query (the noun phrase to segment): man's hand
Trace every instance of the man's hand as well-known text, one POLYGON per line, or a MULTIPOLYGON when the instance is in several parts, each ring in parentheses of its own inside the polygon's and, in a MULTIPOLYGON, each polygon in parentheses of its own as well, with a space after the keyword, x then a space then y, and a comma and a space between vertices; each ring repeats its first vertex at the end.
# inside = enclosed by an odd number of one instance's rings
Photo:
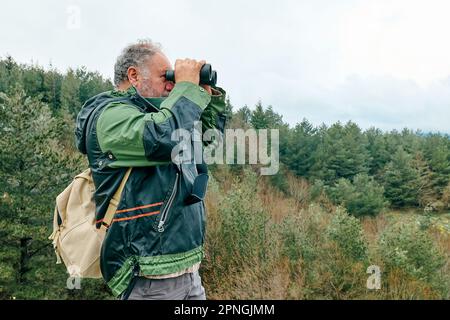
POLYGON ((175 81, 176 83, 184 81, 190 82, 199 85, 200 77, 200 73, 201 67, 207 62, 204 60, 198 61, 191 59, 177 59, 175 63, 175 81))
POLYGON ((211 96, 212 94, 212 92, 211 87, 212 86, 208 85, 201 84, 200 86, 206 90, 211 96))

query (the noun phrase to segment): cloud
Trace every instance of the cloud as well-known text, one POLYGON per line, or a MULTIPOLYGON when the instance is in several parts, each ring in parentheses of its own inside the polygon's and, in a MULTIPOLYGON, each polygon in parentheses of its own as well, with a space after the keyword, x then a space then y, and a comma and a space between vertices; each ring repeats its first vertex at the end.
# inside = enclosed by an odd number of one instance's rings
POLYGON ((449 122, 450 116, 450 83, 448 79, 435 82, 425 87, 420 86, 412 80, 405 80, 387 76, 373 76, 364 78, 355 75, 348 78, 340 85, 330 90, 325 88, 316 90, 314 94, 307 94, 302 97, 283 101, 283 105, 276 108, 286 110, 284 119, 293 125, 305 117, 317 125, 322 123, 329 124, 339 121, 343 122, 352 121, 366 129, 372 126, 385 130, 409 128, 414 130, 419 129, 426 131, 438 131, 450 134, 449 122))
POLYGON ((254 106, 260 98, 265 105, 270 105, 293 125, 305 116, 316 124, 352 120, 364 127, 373 125, 385 129, 408 127, 448 132, 446 121, 450 116, 448 109, 450 83, 446 80, 450 74, 450 44, 445 41, 450 25, 447 15, 450 4, 444 0, 392 0, 366 1, 360 0, 274 1, 189 1, 173 0, 169 2, 136 0, 132 1, 44 0, 37 2, 17 0, 2 4, 0 36, 2 40, 0 55, 10 54, 20 62, 36 61, 46 66, 50 62, 61 71, 83 65, 111 78, 116 57, 125 45, 139 38, 150 38, 161 43, 172 63, 177 58, 189 57, 208 60, 218 72, 218 81, 227 91, 235 106, 254 106), (80 7, 80 28, 71 29, 66 26, 71 13, 66 10, 71 6, 80 7))

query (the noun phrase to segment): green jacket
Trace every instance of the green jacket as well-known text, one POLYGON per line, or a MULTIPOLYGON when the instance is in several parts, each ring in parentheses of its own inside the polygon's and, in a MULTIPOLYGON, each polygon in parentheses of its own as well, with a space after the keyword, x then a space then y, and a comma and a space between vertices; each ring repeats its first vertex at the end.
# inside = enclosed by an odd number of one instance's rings
POLYGON ((178 272, 201 261, 204 255, 205 223, 205 207, 203 201, 187 201, 193 191, 194 183, 199 176, 198 167, 193 163, 174 164, 171 160, 172 148, 179 143, 171 140, 171 135, 174 130, 182 128, 192 132, 196 121, 201 121, 203 130, 217 128, 223 133, 225 122, 225 92, 220 88, 216 88, 221 94, 217 96, 211 96, 200 86, 187 82, 177 83, 167 98, 154 98, 146 99, 140 96, 132 86, 127 92, 113 91, 102 93, 88 100, 78 115, 75 135, 78 149, 83 153, 87 154, 96 189, 95 193, 97 228, 100 227, 110 200, 117 189, 128 167, 134 167, 123 191, 113 221, 109 227, 102 246, 100 263, 103 276, 115 296, 119 296, 126 290, 135 275, 157 275, 178 272))

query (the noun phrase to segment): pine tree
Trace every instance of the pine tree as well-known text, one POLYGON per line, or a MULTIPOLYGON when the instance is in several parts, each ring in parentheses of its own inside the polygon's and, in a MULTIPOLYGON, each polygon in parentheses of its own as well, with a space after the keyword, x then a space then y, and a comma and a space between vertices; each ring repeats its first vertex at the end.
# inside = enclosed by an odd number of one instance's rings
POLYGON ((382 178, 384 183, 385 193, 386 198, 389 200, 394 207, 413 207, 418 205, 419 201, 419 195, 420 179, 418 171, 414 167, 413 158, 401 147, 399 147, 392 159, 384 168, 384 173, 382 178))
POLYGON ((368 172, 368 168, 367 163, 371 160, 367 148, 367 138, 362 133, 360 129, 356 124, 349 122, 344 126, 339 122, 330 127, 329 129, 323 128, 321 135, 321 142, 314 155, 314 164, 312 170, 312 174, 313 178, 324 180, 326 184, 331 185, 336 181, 341 178, 352 180, 355 175, 368 172))
POLYGON ((313 156, 319 142, 317 131, 309 121, 304 118, 301 123, 297 124, 293 129, 288 131, 287 136, 287 147, 282 149, 281 157, 288 167, 298 176, 309 177, 310 171, 314 163, 314 158, 313 156))
POLYGON ((432 141, 434 141, 433 146, 434 146, 429 155, 429 163, 432 173, 432 177, 431 177, 433 188, 435 193, 438 197, 442 196, 443 191, 445 187, 446 187, 450 180, 450 149, 443 142, 442 137, 438 140, 433 139, 432 141))
POLYGON ((234 108, 232 104, 231 103, 230 98, 228 95, 226 99, 226 104, 225 111, 227 118, 227 122, 230 122, 232 120, 233 114, 233 110, 234 108))
POLYGON ((250 123, 251 115, 252 112, 251 111, 246 104, 245 106, 241 108, 237 111, 235 117, 234 115, 233 119, 237 119, 237 121, 243 124, 248 124, 250 123))
POLYGON ((7 93, 16 87, 17 83, 20 83, 22 79, 22 72, 18 64, 14 60, 11 56, 7 56, 5 60, 0 60, 0 92, 3 92, 7 93))
POLYGON ((251 114, 250 122, 254 129, 263 129, 268 128, 268 121, 261 102, 259 100, 255 107, 255 109, 251 114))
POLYGON ((0 214, 2 218, 0 222, 0 284, 0 297, 4 299, 13 296, 23 299, 41 297, 58 298, 65 293, 66 274, 63 265, 56 266, 53 250, 48 239, 52 219, 54 200, 57 194, 63 190, 75 174, 88 165, 82 157, 70 154, 60 145, 60 138, 67 134, 67 125, 60 119, 52 117, 50 108, 39 99, 26 97, 22 89, 12 95, 0 94, 0 157, 0 214))
POLYGON ((50 70, 44 73, 43 84, 43 102, 47 103, 51 108, 54 115, 60 110, 61 104, 61 89, 63 78, 64 77, 60 74, 50 65, 50 70))
POLYGON ((70 113, 74 119, 78 113, 82 105, 79 98, 80 94, 80 79, 77 78, 75 71, 69 69, 66 75, 63 80, 62 84, 61 93, 61 104, 62 108, 70 113))
POLYGON ((79 81, 79 101, 81 105, 90 98, 95 95, 101 92, 107 91, 113 89, 112 83, 108 80, 106 80, 97 72, 93 72, 87 71, 85 67, 83 67, 76 70, 76 76, 79 81))
POLYGON ((434 193, 432 183, 432 173, 427 162, 424 158, 423 154, 418 151, 413 159, 412 165, 413 163, 413 168, 417 171, 419 179, 418 190, 419 199, 419 204, 421 207, 425 207, 430 204, 438 200, 438 196, 434 193))
POLYGON ((349 213, 355 216, 362 216, 369 215, 374 216, 384 211, 388 204, 383 194, 385 189, 371 177, 364 173, 356 175, 353 182, 343 178, 339 179, 333 187, 328 187, 326 191, 335 204, 344 206, 349 213))
POLYGON ((388 150, 387 147, 386 137, 385 136, 380 129, 370 128, 364 133, 367 138, 368 143, 367 148, 369 152, 370 159, 369 166, 369 174, 375 176, 379 174, 381 169, 390 161, 391 155, 388 150))

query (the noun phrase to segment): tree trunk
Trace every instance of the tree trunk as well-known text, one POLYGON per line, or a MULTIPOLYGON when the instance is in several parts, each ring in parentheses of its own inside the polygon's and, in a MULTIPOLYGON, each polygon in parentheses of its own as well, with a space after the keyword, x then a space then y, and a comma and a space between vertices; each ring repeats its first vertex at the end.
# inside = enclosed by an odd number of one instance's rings
POLYGON ((32 238, 28 237, 25 238, 21 238, 20 241, 20 257, 19 272, 18 283, 21 284, 24 282, 25 278, 25 273, 31 270, 27 267, 30 256, 28 251, 29 243, 31 242, 32 238))

